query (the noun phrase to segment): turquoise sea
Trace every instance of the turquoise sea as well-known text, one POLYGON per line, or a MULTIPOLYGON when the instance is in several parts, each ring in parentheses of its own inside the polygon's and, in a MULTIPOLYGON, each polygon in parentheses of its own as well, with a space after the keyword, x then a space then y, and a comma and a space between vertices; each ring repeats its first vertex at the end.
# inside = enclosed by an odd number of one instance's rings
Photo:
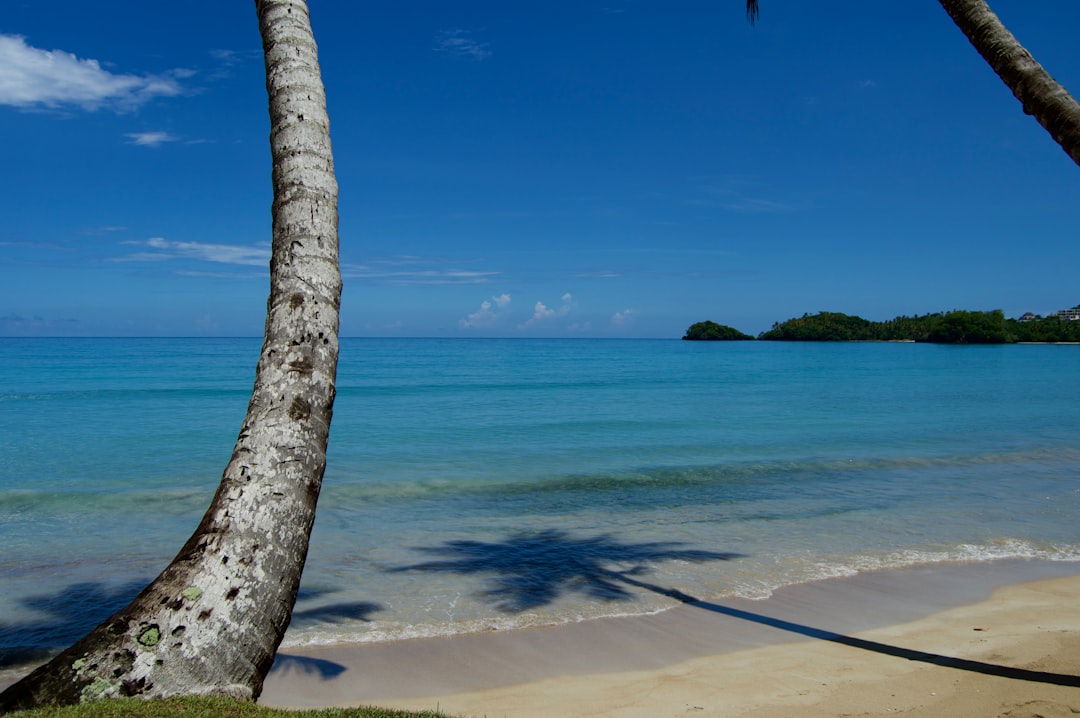
MULTIPOLYGON (((384 640, 567 622, 607 615, 646 613, 674 604, 655 589, 673 589, 705 599, 725 596, 766 597, 779 586, 868 570, 928 563, 1024 558, 1080 562, 1080 346, 944 346, 913 344, 702 343, 660 340, 345 339, 342 348, 329 462, 302 591, 286 644, 384 640)), ((118 608, 166 564, 194 528, 213 493, 246 408, 259 348, 258 339, 4 339, 0 351, 0 666, 20 663, 67 644, 118 608)))

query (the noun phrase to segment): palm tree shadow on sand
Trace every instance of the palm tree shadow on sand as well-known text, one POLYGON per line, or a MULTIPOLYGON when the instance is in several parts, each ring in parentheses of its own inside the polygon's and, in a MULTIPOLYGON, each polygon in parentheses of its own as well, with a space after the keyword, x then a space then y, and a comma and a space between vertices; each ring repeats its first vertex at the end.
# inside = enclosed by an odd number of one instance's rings
POLYGON ((1080 687, 1080 676, 1023 669, 942 655, 876 642, 703 600, 677 590, 653 584, 638 578, 648 572, 648 564, 669 560, 696 562, 723 561, 739 558, 741 554, 689 549, 681 542, 623 543, 609 536, 575 537, 564 531, 549 529, 533 533, 519 533, 495 543, 465 540, 449 541, 440 546, 415 548, 440 559, 388 569, 393 572, 422 571, 468 575, 488 575, 490 584, 479 595, 492 602, 497 610, 508 613, 521 612, 549 604, 565 593, 579 593, 594 599, 606 601, 626 601, 634 599, 630 587, 651 591, 696 608, 808 637, 909 660, 999 677, 1058 685, 1080 687))
MULTIPOLYGON (((367 623, 371 621, 370 615, 384 609, 381 605, 368 602, 340 602, 294 611, 291 618, 290 626, 300 628, 309 627, 319 623, 332 623, 337 620, 342 619, 367 623)), ((297 655, 278 651, 273 666, 274 671, 292 670, 327 680, 338 677, 347 670, 346 666, 335 662, 310 656, 297 655)), ((321 590, 300 588, 300 597, 307 599, 316 599, 326 592, 321 590)))

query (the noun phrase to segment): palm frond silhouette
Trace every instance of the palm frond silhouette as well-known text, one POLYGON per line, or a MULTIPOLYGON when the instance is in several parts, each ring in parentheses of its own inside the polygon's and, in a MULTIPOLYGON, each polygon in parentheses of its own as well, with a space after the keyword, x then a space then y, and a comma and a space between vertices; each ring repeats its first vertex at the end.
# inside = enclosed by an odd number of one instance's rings
POLYGON ((489 576, 489 586, 479 594, 491 601, 499 611, 509 613, 525 611, 549 604, 565 593, 578 593, 593 599, 607 601, 627 601, 634 597, 628 586, 654 588, 631 578, 648 572, 650 564, 670 560, 696 562, 731 560, 741 555, 686 548, 683 542, 624 543, 608 535, 576 537, 563 530, 548 529, 543 531, 516 534, 497 542, 457 540, 433 547, 419 547, 415 549, 440 559, 389 569, 393 571, 422 571, 489 576))

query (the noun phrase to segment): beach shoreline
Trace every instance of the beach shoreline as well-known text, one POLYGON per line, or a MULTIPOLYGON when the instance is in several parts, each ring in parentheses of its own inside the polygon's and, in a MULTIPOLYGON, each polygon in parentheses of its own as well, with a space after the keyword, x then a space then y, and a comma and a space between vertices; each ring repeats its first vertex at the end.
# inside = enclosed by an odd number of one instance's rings
POLYGON ((867 573, 782 588, 767 600, 694 601, 653 615, 601 619, 552 627, 371 644, 283 648, 260 701, 267 705, 297 708, 370 704, 399 708, 438 709, 460 716, 594 716, 729 715, 782 716, 797 708, 800 715, 1028 715, 991 710, 989 702, 1043 705, 1048 701, 1080 711, 1080 563, 1010 560, 931 566, 867 573), (970 699, 975 713, 962 708, 970 699))
MULTIPOLYGON (((1080 713, 1080 562, 1011 560, 929 565, 864 573, 780 588, 768 600, 685 598, 685 604, 655 614, 606 618, 548 627, 388 642, 283 647, 259 703, 285 708, 375 705, 393 708, 438 709, 454 716, 620 716, 787 716, 891 715, 926 716, 1053 716, 1080 713)), ((0 673, 0 689, 29 670, 0 673)))

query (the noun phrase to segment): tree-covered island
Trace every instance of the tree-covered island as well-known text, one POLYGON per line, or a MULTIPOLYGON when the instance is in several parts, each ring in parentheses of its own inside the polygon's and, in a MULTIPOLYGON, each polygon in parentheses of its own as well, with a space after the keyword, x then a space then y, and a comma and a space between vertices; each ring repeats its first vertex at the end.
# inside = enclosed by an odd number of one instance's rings
POLYGON ((755 337, 753 337, 729 326, 723 325, 710 321, 705 321, 691 324, 682 340, 709 340, 714 341, 751 340, 755 337))
MULTIPOLYGON (((912 316, 901 316, 880 323, 837 312, 822 312, 774 323, 771 329, 758 335, 757 340, 778 341, 901 341, 950 344, 1000 344, 1024 342, 1042 342, 1051 343, 1080 342, 1080 321, 1064 319, 1058 316, 1040 317, 1026 315, 1023 319, 1006 318, 1002 310, 984 311, 955 310, 946 312, 912 316)), ((683 339, 694 340, 750 339, 751 337, 733 328, 706 321, 691 325, 683 339)))

